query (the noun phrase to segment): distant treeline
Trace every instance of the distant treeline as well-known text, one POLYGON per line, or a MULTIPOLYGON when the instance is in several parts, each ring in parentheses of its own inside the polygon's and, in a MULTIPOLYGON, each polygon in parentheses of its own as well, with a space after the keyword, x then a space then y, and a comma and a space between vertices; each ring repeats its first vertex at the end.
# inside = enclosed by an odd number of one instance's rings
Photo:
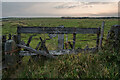
POLYGON ((120 17, 60 17, 63 19, 120 19, 120 17))
POLYGON ((3 21, 16 20, 28 20, 41 19, 58 19, 62 17, 5 17, 7 18, 2 18, 2 22, 3 21))
POLYGON ((26 19, 24 20, 28 19, 30 20, 37 19, 53 19, 51 18, 56 19, 60 19, 58 18, 65 19, 120 19, 120 17, 7 17, 5 18, 1 18, 0 20, 4 21, 13 20, 22 20, 26 19))

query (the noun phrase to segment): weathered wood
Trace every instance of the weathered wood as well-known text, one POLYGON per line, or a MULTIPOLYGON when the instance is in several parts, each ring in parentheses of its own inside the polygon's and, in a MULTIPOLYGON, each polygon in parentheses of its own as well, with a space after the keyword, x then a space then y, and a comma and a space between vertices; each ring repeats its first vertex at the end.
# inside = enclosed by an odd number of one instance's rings
POLYGON ((35 49, 38 50, 39 46, 40 46, 41 42, 39 42, 35 49))
POLYGON ((41 40, 43 39, 40 37, 41 43, 41 47, 38 49, 41 50, 42 49, 47 52, 48 55, 49 53, 49 52, 45 44, 45 40, 41 40))
POLYGON ((73 33, 73 49, 75 49, 75 45, 76 37, 76 33, 73 33))
POLYGON ((64 34, 58 34, 58 48, 61 49, 59 50, 64 49, 64 34))
POLYGON ((96 46, 98 49, 99 45, 99 38, 100 34, 97 34, 96 46))
POLYGON ((67 34, 65 33, 70 34, 74 34, 72 33, 81 34, 97 34, 98 32, 98 28, 80 28, 66 27, 63 28, 59 27, 18 27, 18 33, 38 33, 47 34, 45 33, 54 34, 67 34))
POLYGON ((98 40, 96 39, 91 39, 87 40, 78 40, 81 41, 87 41, 98 40))
POLYGON ((68 43, 71 48, 72 50, 73 48, 73 46, 70 41, 68 43))
POLYGON ((69 43, 65 42, 65 49, 68 49, 68 44, 69 43))
POLYGON ((43 45, 44 41, 43 43, 41 36, 40 38, 41 42, 41 47, 40 45, 39 50, 43 50, 43 46, 45 45, 43 45))
POLYGON ((87 47, 84 49, 79 48, 75 50, 76 54, 79 53, 93 53, 97 51, 99 49, 95 47, 96 48, 91 48, 87 47))
POLYGON ((18 43, 17 43, 18 45, 21 41, 21 33, 19 33, 19 30, 21 30, 21 27, 17 27, 17 37, 18 41, 17 39, 18 43))
POLYGON ((37 35, 34 35, 30 36, 26 45, 26 46, 30 46, 29 45, 31 41, 33 36, 35 36, 37 35))
MULTIPOLYGON (((69 49, 65 50, 67 49, 61 50, 51 50, 49 51, 50 55, 54 56, 53 57, 58 55, 71 54, 85 53, 90 53, 88 52, 93 53, 97 51, 97 48, 91 48, 83 49, 79 48, 75 50, 71 49, 69 49)), ((20 55, 23 56, 32 56, 37 55, 42 53, 35 54, 37 53, 26 51, 20 51, 20 55)), ((41 52, 45 52, 46 51, 40 50, 41 52)))
POLYGON ((20 51, 19 55, 20 53, 20 56, 33 56, 38 55, 38 54, 27 51, 20 51))
POLYGON ((99 45, 99 41, 100 33, 100 26, 99 28, 99 33, 97 35, 96 46, 98 50, 99 45))
POLYGON ((104 28, 105 22, 103 20, 101 31, 101 33, 99 45, 99 50, 103 49, 102 48, 102 42, 104 34, 104 28))
MULTIPOLYGON (((76 34, 97 34, 96 48, 98 49, 99 45, 100 28, 75 28, 71 27, 73 28, 69 27, 65 27, 61 26, 63 27, 59 26, 61 27, 19 27, 17 28, 18 42, 19 40, 18 45, 21 41, 21 33, 31 33, 46 34, 56 34, 54 35, 58 34, 58 45, 59 51, 64 49, 64 34, 73 34, 73 46, 68 40, 68 38, 66 38, 66 43, 67 43, 68 41, 68 44, 69 44, 72 49, 76 49, 75 48, 76 34)), ((40 42, 35 49, 37 50, 38 48, 39 48, 39 51, 40 51, 44 50, 46 54, 49 54, 49 50, 48 52, 46 45, 45 47, 45 40, 42 40, 42 38, 40 38, 41 42, 41 46, 40 45, 40 42), (40 49, 39 47, 40 46, 40 49)), ((29 47, 29 44, 32 38, 30 37, 27 44, 28 44, 29 47)), ((27 50, 31 51, 30 50, 30 49, 27 49, 27 50)), ((25 50, 26 48, 25 46, 24 48, 25 50)), ((35 51, 34 51, 35 53, 37 52, 35 51)), ((51 36, 50 37, 51 39, 51 36)))
POLYGON ((8 36, 8 40, 11 40, 11 36, 12 37, 10 33, 8 36))
POLYGON ((68 35, 66 33, 66 43, 68 43, 68 35))
POLYGON ((16 43, 18 43, 17 35, 13 35, 12 38, 15 42, 16 43))
POLYGON ((65 45, 65 49, 68 49, 68 35, 66 33, 66 40, 65 45))
POLYGON ((74 54, 74 51, 71 49, 64 49, 62 50, 51 50, 49 51, 51 55, 55 55, 53 56, 59 55, 70 54, 74 54))
POLYGON ((56 58, 50 54, 46 54, 48 53, 45 51, 40 50, 38 51, 30 47, 25 46, 23 45, 17 44, 17 46, 28 50, 31 52, 45 56, 51 58, 56 58))
POLYGON ((18 44, 21 42, 21 34, 19 33, 17 34, 18 44))
POLYGON ((6 42, 6 35, 3 35, 2 38, 2 42, 6 42))
MULTIPOLYGON (((64 49, 64 34, 58 34, 58 49, 60 50, 64 49)), ((60 29, 57 29, 57 32, 61 32, 59 31, 65 27, 63 26, 59 26, 58 28, 60 29)))
MULTIPOLYGON (((6 36, 7 35, 3 35, 2 38, 2 52, 4 52, 5 48, 6 36)), ((4 55, 3 53, 2 57, 4 55)))

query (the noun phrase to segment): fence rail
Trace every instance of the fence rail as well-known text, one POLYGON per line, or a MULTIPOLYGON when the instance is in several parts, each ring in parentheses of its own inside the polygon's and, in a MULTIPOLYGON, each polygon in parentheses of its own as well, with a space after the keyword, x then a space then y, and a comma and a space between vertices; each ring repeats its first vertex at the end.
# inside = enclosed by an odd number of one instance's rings
POLYGON ((80 34, 98 34, 100 30, 99 28, 80 28, 66 27, 62 27, 64 28, 58 27, 18 27, 17 30, 18 28, 17 32, 20 33, 38 33, 47 34, 45 33, 54 34, 71 34, 75 33, 80 34))

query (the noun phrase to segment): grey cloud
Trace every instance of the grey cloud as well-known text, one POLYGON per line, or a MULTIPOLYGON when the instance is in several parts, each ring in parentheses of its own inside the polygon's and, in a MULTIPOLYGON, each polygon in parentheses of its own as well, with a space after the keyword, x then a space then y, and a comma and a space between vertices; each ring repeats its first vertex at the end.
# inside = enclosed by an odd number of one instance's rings
POLYGON ((112 2, 82 2, 82 8, 91 8, 95 5, 106 5, 114 3, 112 2))
POLYGON ((75 3, 71 4, 63 3, 63 4, 56 6, 53 8, 60 9, 66 9, 64 8, 68 9, 77 7, 88 8, 92 8, 94 4, 95 5, 101 5, 99 4, 103 5, 107 4, 105 5, 110 4, 114 2, 79 2, 82 4, 77 3, 73 4, 75 3))
POLYGON ((84 4, 89 5, 93 5, 104 4, 110 4, 114 2, 89 2, 84 4))
MULTIPOLYGON (((63 8, 68 9, 73 9, 77 7, 85 8, 89 8, 87 7, 91 8, 94 6, 92 5, 98 4, 96 5, 101 4, 110 4, 112 3, 103 2, 105 3, 101 2, 103 3, 99 2, 95 2, 81 3, 82 2, 78 3, 46 3, 38 2, 40 3, 30 2, 3 2, 2 5, 2 13, 3 17, 6 16, 4 17, 11 16, 61 16, 59 15, 63 16, 66 15, 64 16, 70 15, 68 12, 68 14, 58 13, 57 14, 56 9, 65 9, 63 8), (40 5, 44 5, 42 6, 45 7, 46 11, 45 9, 46 12, 45 12, 40 13, 42 12, 37 13, 39 12, 34 12, 34 8, 28 11, 26 10, 33 6, 37 4, 40 5), (47 10, 48 8, 46 7, 52 7, 49 9, 53 9, 54 12, 53 13, 47 12, 47 10), (51 5, 48 5, 49 4, 51 5)), ((90 16, 113 16, 118 14, 116 13, 102 13, 98 14, 90 14, 90 16)), ((84 14, 78 14, 78 16, 82 15, 86 15, 84 14)), ((38 6, 39 11, 41 8, 42 10, 42 8, 38 6)), ((73 15, 71 14, 72 15, 70 16, 75 16, 73 15)))
MULTIPOLYGON (((3 16, 2 14, 3 18, 5 16, 10 16, 19 15, 23 15, 28 13, 26 10, 30 7, 38 3, 32 2, 3 2, 2 5, 2 12, 3 16)), ((30 12, 29 11, 29 13, 30 13, 30 12)))
POLYGON ((82 6, 82 8, 92 8, 94 6, 90 5, 86 5, 82 6))
POLYGON ((74 8, 78 6, 58 6, 54 8, 58 9, 62 9, 65 8, 69 9, 70 8, 74 8))
POLYGON ((69 3, 63 3, 63 4, 56 6, 53 8, 60 9, 64 9, 64 8, 68 9, 77 7, 79 5, 75 5, 73 4, 69 5, 69 3))
POLYGON ((91 8, 97 5, 105 5, 114 4, 116 2, 82 2, 83 5, 82 8, 91 8))
MULTIPOLYGON (((73 3, 69 2, 70 3, 63 3, 54 7, 54 8, 59 9, 65 9, 63 8, 69 9, 78 7, 83 6, 81 4, 74 2, 73 3)), ((81 3, 81 2, 80 1, 80 3, 81 3)))

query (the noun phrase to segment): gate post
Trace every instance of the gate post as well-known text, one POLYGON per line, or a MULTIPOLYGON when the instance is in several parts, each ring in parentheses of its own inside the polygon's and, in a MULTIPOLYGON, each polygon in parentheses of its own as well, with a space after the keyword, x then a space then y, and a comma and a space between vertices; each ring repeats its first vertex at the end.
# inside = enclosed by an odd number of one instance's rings
MULTIPOLYGON (((58 48, 59 50, 63 50, 64 48, 64 34, 58 34, 58 48)), ((61 29, 65 27, 64 26, 60 26, 61 29)))
POLYGON ((101 33, 99 46, 99 50, 103 49, 102 48, 102 42, 104 34, 104 28, 105 22, 103 21, 101 29, 101 33))

